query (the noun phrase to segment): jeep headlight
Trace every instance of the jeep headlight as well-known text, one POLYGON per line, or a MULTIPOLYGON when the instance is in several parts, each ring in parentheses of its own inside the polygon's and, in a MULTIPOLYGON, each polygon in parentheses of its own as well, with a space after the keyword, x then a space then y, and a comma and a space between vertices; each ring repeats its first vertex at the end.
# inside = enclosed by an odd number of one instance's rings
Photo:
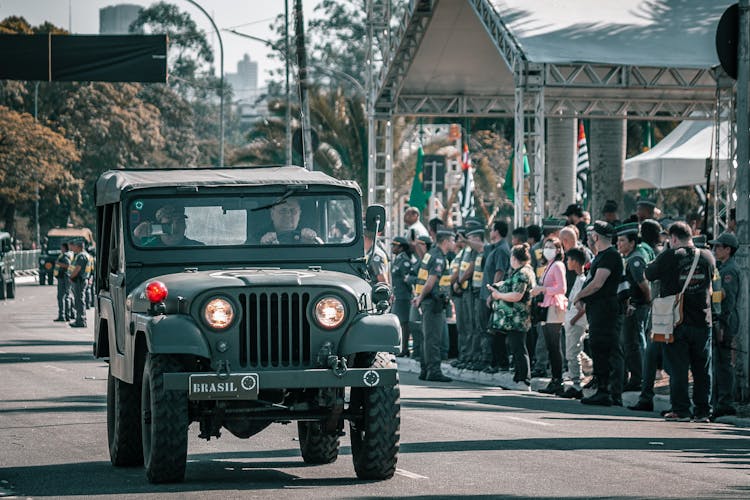
POLYGON ((315 319, 319 326, 325 329, 330 330, 337 328, 343 323, 346 315, 345 310, 345 305, 338 297, 328 296, 320 299, 315 305, 314 310, 315 319))
POLYGON ((234 308, 231 302, 222 297, 217 297, 208 301, 204 307, 203 313, 203 317, 207 325, 213 329, 218 330, 226 330, 232 323, 235 316, 234 308))

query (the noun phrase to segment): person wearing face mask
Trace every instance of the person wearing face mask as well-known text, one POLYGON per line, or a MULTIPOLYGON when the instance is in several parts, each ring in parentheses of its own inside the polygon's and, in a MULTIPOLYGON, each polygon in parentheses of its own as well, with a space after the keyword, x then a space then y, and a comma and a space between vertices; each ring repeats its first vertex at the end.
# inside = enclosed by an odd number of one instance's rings
POLYGON ((610 355, 618 343, 622 317, 619 310, 620 306, 617 295, 618 288, 623 272, 623 259, 612 243, 614 229, 608 222, 596 221, 589 236, 589 244, 594 246, 596 256, 591 265, 589 277, 583 289, 577 295, 575 301, 576 307, 583 308, 584 303, 589 327, 589 339, 592 351, 594 364, 594 375, 597 380, 597 392, 593 395, 582 399, 581 403, 593 405, 611 406, 613 402, 610 393, 610 355))
POLYGON ((550 394, 562 394, 563 389, 562 372, 563 358, 561 348, 561 337, 562 325, 567 305, 567 297, 566 271, 563 262, 564 255, 561 241, 556 237, 548 237, 544 242, 542 252, 546 265, 539 285, 533 288, 531 296, 543 295, 541 306, 547 310, 545 322, 542 327, 552 372, 552 377, 547 387, 539 392, 550 394))
POLYGON ((499 284, 487 286, 493 301, 493 314, 491 320, 491 328, 500 331, 507 336, 513 358, 514 370, 514 389, 526 391, 530 391, 530 381, 531 377, 529 355, 526 344, 526 335, 531 326, 530 314, 531 290, 535 287, 536 281, 534 272, 530 265, 529 244, 523 243, 514 246, 511 250, 509 276, 499 284))

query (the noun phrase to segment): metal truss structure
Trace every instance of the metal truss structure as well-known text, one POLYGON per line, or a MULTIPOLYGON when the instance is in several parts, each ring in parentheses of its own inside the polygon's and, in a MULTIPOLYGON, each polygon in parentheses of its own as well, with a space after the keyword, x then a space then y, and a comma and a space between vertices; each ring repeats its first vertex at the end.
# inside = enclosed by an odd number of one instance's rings
MULTIPOLYGON (((393 116, 403 115, 421 117, 515 117, 515 157, 516 223, 529 220, 539 223, 544 214, 544 117, 680 121, 716 116, 717 108, 732 102, 733 82, 719 69, 701 68, 653 67, 618 64, 568 63, 564 64, 538 63, 529 60, 511 31, 488 0, 467 0, 512 76, 513 86, 490 95, 463 93, 414 93, 404 89, 404 84, 436 11, 445 0, 411 0, 400 15, 389 22, 391 36, 381 51, 382 65, 370 60, 372 120, 383 120, 388 124, 393 116), (521 173, 524 146, 529 155, 532 174, 528 206, 524 206, 524 186, 521 173)), ((368 26, 382 28, 384 4, 395 0, 368 0, 368 26)), ((723 191, 717 213, 726 216, 729 198, 723 191)), ((372 153, 371 177, 383 170, 376 164, 377 153, 372 153)), ((387 185, 384 192, 392 191, 392 185, 387 185)), ((375 42, 377 37, 370 36, 368 41, 375 42)), ((385 175, 386 182, 393 177, 385 175)))

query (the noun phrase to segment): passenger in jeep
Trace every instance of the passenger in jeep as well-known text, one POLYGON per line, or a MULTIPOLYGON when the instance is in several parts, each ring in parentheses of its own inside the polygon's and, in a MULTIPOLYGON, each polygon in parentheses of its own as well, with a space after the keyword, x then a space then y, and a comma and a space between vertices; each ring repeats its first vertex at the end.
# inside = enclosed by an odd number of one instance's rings
POLYGON ((292 243, 313 244, 321 244, 323 243, 314 230, 310 228, 306 228, 298 229, 301 212, 301 208, 298 200, 291 198, 279 204, 272 207, 270 211, 270 215, 273 226, 273 231, 266 232, 260 239, 260 243, 264 245, 273 244, 288 244, 292 243))
POLYGON ((176 246, 201 246, 205 243, 185 237, 187 215, 183 207, 170 204, 163 206, 156 211, 155 216, 156 221, 152 222, 146 221, 142 222, 134 229, 133 234, 136 238, 140 238, 140 245, 147 247, 176 246))

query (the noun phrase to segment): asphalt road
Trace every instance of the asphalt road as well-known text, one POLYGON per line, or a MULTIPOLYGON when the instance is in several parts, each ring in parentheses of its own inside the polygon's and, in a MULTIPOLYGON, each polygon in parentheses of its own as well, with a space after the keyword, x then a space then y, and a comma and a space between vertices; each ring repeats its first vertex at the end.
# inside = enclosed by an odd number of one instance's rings
POLYGON ((356 498, 389 497, 424 498, 450 497, 473 498, 637 498, 750 499, 750 431, 725 424, 671 423, 618 408, 590 409, 572 401, 467 384, 430 384, 419 382, 413 374, 402 374, 401 450, 396 477, 387 482, 357 481, 352 465, 348 437, 343 438, 339 461, 325 466, 304 466, 298 450, 295 425, 276 425, 246 441, 225 433, 221 440, 201 441, 192 426, 186 482, 174 485, 150 485, 141 468, 113 468, 109 462, 106 440, 106 364, 91 358, 92 329, 74 329, 51 321, 56 315, 54 288, 26 284, 18 286, 17 300, 0 301, 0 496, 38 497, 203 498, 213 494, 221 498, 356 498))

